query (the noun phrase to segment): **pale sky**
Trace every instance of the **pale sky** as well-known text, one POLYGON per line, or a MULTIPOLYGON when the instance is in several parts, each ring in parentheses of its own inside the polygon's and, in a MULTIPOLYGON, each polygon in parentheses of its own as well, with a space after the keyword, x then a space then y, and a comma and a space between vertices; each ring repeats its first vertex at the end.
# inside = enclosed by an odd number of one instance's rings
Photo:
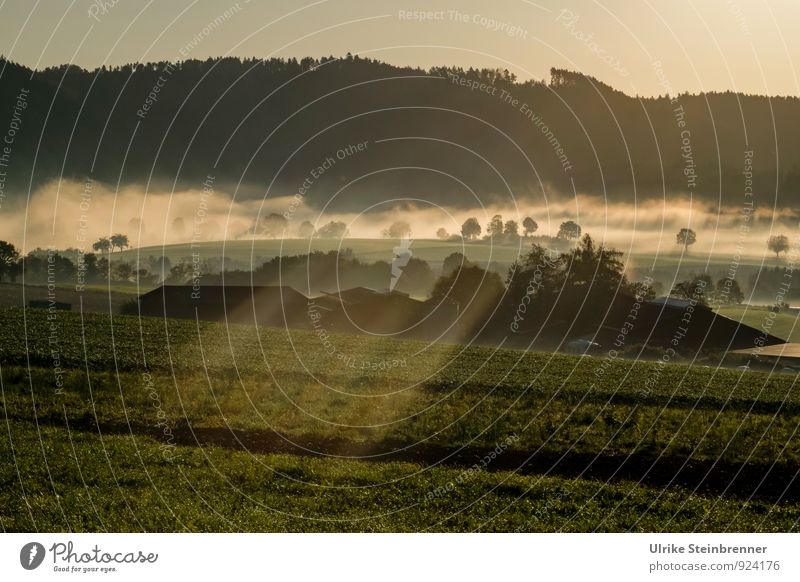
POLYGON ((299 0, 57 0, 0 0, 0 52, 12 60, 38 68, 69 62, 88 68, 142 61, 177 60, 228 55, 247 57, 344 55, 347 51, 401 65, 446 65, 507 68, 521 78, 547 79, 552 66, 585 72, 625 92, 651 95, 669 92, 726 90, 775 95, 800 95, 800 78, 794 61, 800 61, 800 0, 481 0, 399 0, 299 0), (419 10, 428 12, 425 22, 414 17, 419 10), (657 60, 664 75, 659 82, 657 60))

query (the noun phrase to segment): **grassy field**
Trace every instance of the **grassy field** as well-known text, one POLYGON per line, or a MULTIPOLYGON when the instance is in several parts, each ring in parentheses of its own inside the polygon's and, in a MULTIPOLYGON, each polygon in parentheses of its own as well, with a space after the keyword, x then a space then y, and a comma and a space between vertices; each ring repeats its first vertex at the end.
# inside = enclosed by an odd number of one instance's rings
POLYGON ((759 329, 764 325, 765 321, 771 321, 770 333, 781 338, 793 343, 800 343, 800 321, 796 312, 785 312, 777 314, 774 318, 770 318, 767 306, 738 305, 736 306, 725 306, 714 309, 720 314, 735 320, 759 329))
MULTIPOLYGON (((342 241, 331 239, 290 239, 276 239, 213 241, 138 248, 114 253, 114 257, 131 260, 139 256, 165 256, 175 262, 197 253, 203 258, 226 256, 230 259, 249 264, 255 259, 257 264, 274 257, 306 254, 312 251, 326 251, 350 248, 358 258, 371 262, 379 260, 391 260, 397 239, 365 239, 349 238, 342 241)), ((550 239, 534 237, 529 239, 520 239, 519 244, 495 244, 482 240, 469 242, 422 239, 413 240, 410 248, 414 256, 427 261, 434 265, 440 265, 444 258, 453 252, 461 252, 474 262, 485 264, 490 262, 511 263, 521 254, 527 253, 533 241, 548 247, 550 239)), ((701 252, 682 254, 673 247, 668 247, 657 256, 651 253, 626 253, 633 267, 639 270, 680 268, 689 271, 702 272, 707 265, 720 270, 727 269, 732 257, 724 252, 711 257, 701 252)), ((742 256, 739 260, 740 267, 755 268, 762 264, 761 256, 755 254, 751 256, 742 256)), ((765 265, 780 264, 769 258, 765 265)), ((568 244, 560 243, 563 251, 568 244)))
POLYGON ((5 530, 292 531, 629 531, 788 531, 798 529, 800 512, 798 428, 800 424, 800 396, 795 377, 706 368, 345 336, 319 337, 313 333, 180 321, 63 313, 48 321, 45 311, 0 310, 3 412, 7 427, 0 442, 3 458, 0 494, 0 523, 5 530))
MULTIPOLYGON (((77 292, 74 285, 70 286, 59 286, 52 290, 52 296, 55 301, 62 303, 69 303, 74 311, 86 311, 102 313, 117 313, 124 304, 136 298, 137 290, 135 286, 115 283, 110 288, 99 285, 86 285, 82 292, 77 292)), ((28 305, 30 301, 47 301, 50 297, 47 285, 42 285, 0 283, 0 307, 21 307, 28 305)))
MULTIPOLYGON (((289 256, 307 254, 313 251, 324 251, 351 249, 358 258, 368 262, 392 260, 394 247, 398 244, 397 239, 347 239, 343 241, 328 239, 314 239, 310 242, 306 239, 256 240, 213 241, 190 244, 181 244, 133 249, 115 253, 115 257, 132 260, 137 256, 166 256, 174 263, 197 252, 202 259, 223 256, 242 263, 258 265, 276 256, 289 256)), ((427 261, 433 265, 440 266, 444 258, 454 252, 464 253, 471 261, 483 264, 494 262, 508 264, 516 260, 521 251, 525 252, 530 244, 523 241, 518 245, 500 245, 482 241, 465 243, 424 239, 413 241, 410 248, 414 256, 427 261)))

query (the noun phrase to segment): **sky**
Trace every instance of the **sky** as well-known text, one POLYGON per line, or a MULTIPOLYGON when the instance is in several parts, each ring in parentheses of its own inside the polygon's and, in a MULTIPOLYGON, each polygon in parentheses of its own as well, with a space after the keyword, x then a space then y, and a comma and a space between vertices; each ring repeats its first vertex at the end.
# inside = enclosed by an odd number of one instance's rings
POLYGON ((291 0, 0 0, 0 52, 9 59, 37 69, 70 62, 86 68, 127 63, 224 56, 265 57, 341 56, 349 52, 395 64, 428 67, 438 65, 504 68, 521 78, 548 79, 551 66, 584 72, 628 94, 648 96, 668 93, 733 90, 751 94, 800 96, 800 77, 794 62, 800 57, 800 36, 795 33, 800 17, 800 0, 510 0, 482 1, 291 0))

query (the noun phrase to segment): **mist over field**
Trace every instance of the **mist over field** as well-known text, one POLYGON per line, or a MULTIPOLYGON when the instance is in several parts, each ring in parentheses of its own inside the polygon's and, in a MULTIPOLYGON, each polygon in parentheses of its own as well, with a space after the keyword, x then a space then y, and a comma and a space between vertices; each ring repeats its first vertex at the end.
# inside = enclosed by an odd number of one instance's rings
POLYGON ((455 236, 466 219, 474 216, 484 228, 494 214, 519 223, 530 216, 539 224, 535 236, 556 236, 562 221, 573 220, 595 239, 630 254, 680 254, 683 248, 676 244, 676 233, 683 227, 697 231, 697 241, 688 251, 693 255, 711 255, 718 259, 731 255, 758 257, 771 254, 765 241, 774 234, 798 235, 798 217, 793 210, 764 207, 719 207, 681 195, 663 201, 652 197, 635 204, 607 202, 590 195, 566 196, 562 194, 549 195, 546 204, 533 205, 525 201, 531 197, 522 192, 514 202, 470 208, 440 206, 421 199, 398 196, 366 208, 364 212, 339 212, 309 207, 303 199, 285 191, 260 200, 238 199, 228 190, 201 184, 195 189, 146 191, 143 186, 123 186, 118 189, 100 182, 52 181, 33 192, 28 204, 7 205, 0 210, 0 228, 7 239, 26 251, 39 247, 82 248, 88 253, 96 239, 118 232, 127 234, 133 247, 140 247, 221 240, 247 240, 268 238, 252 232, 254 221, 275 212, 289 218, 285 235, 270 238, 298 238, 298 228, 303 221, 309 221, 317 228, 331 221, 343 221, 348 227, 348 238, 381 238, 385 229, 398 220, 411 224, 411 239, 435 239, 440 228, 455 236))
POLYGON ((0 107, 14 108, 24 87, 26 108, 20 111, 3 187, 0 223, 5 238, 25 251, 44 246, 90 248, 93 241, 117 233, 126 234, 132 247, 264 237, 260 222, 273 213, 288 218, 287 232, 269 234, 274 238, 296 238, 304 220, 318 228, 332 221, 344 222, 351 238, 378 238, 396 220, 411 224, 411 238, 432 240, 440 229, 457 236, 465 219, 474 216, 484 229, 494 214, 519 223, 527 216, 537 221, 536 236, 555 236, 562 221, 573 220, 597 240, 631 254, 681 254, 675 236, 682 227, 697 231, 697 241, 687 252, 726 261, 731 256, 767 257, 766 239, 775 234, 798 234, 800 171, 792 161, 800 150, 800 100, 793 97, 774 98, 728 92, 638 97, 577 72, 553 68, 549 81, 519 80, 507 70, 401 67, 353 55, 344 58, 260 59, 227 58, 127 65, 88 70, 70 66, 36 70, 2 59, 5 83, 0 89, 0 107))

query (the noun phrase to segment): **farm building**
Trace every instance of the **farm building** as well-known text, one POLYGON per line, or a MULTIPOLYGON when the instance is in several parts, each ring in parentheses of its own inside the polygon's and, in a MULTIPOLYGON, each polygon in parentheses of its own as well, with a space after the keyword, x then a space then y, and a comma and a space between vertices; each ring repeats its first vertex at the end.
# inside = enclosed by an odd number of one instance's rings
POLYGON ((179 318, 234 323, 253 324, 256 320, 259 325, 305 329, 320 328, 338 332, 417 337, 436 337, 446 331, 458 317, 458 303, 448 300, 437 303, 413 299, 407 294, 396 291, 383 292, 363 287, 358 287, 334 293, 324 293, 321 297, 309 298, 289 286, 175 286, 165 285, 139 297, 140 314, 144 316, 179 318))
POLYGON ((639 303, 632 297, 623 297, 616 301, 604 325, 592 338, 607 349, 620 343, 624 346, 643 345, 669 349, 698 351, 703 350, 722 352, 762 346, 785 344, 785 340, 716 313, 709 307, 698 302, 665 297, 639 303))
POLYGON ((285 327, 309 327, 309 321, 306 315, 307 298, 293 288, 285 286, 209 286, 195 287, 187 285, 164 285, 139 297, 139 307, 141 315, 146 316, 179 318, 221 322, 253 324, 255 320, 261 325, 285 327))
POLYGON ((313 301, 330 312, 331 327, 336 330, 377 335, 395 335, 421 337, 434 337, 446 331, 458 317, 458 303, 448 300, 438 303, 413 299, 406 293, 395 291, 379 291, 364 287, 358 287, 334 293, 325 293, 313 301))

